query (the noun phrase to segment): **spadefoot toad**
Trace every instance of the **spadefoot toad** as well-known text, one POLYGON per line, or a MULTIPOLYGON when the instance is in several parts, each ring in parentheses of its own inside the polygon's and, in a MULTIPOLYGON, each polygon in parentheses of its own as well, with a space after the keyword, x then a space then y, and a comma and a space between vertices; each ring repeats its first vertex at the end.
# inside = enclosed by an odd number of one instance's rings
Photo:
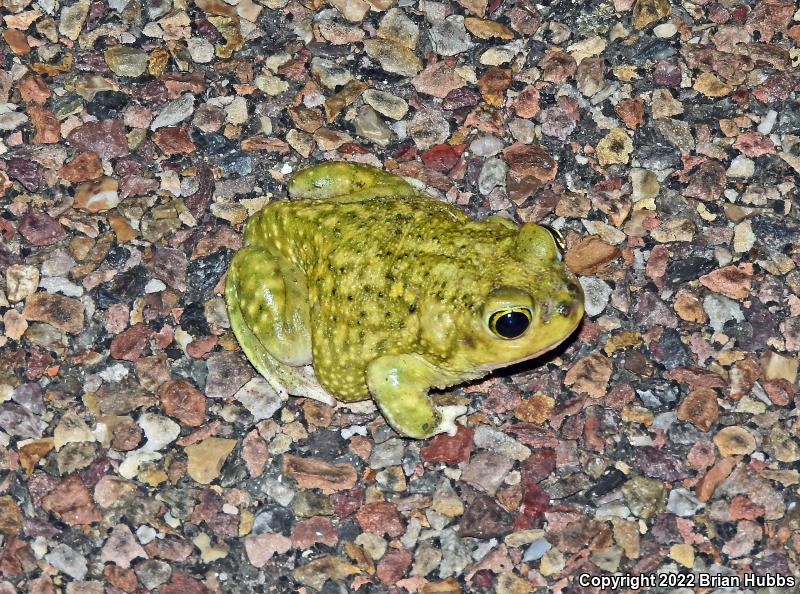
POLYGON ((243 248, 234 256, 227 273, 226 300, 233 330, 249 360, 275 389, 333 404, 333 397, 345 402, 373 398, 390 425, 402 435, 418 439, 455 429, 454 417, 465 412, 465 407, 437 407, 432 404, 428 391, 476 379, 497 368, 533 358, 558 345, 572 333, 583 316, 583 293, 575 277, 562 265, 560 237, 551 229, 535 224, 518 225, 497 215, 477 223, 452 205, 421 193, 401 178, 369 166, 330 161, 298 172, 287 185, 292 200, 273 201, 247 221, 243 248))

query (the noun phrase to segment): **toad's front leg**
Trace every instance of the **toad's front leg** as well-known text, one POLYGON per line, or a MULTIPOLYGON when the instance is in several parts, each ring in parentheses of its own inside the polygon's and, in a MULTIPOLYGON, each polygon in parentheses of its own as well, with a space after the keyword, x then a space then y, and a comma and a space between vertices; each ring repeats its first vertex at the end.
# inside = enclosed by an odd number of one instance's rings
POLYGON ((401 435, 421 439, 443 432, 454 434, 457 428, 454 422, 455 418, 466 413, 466 406, 450 406, 434 407, 428 395, 429 390, 436 385, 454 384, 459 380, 455 377, 443 377, 443 373, 415 353, 380 357, 367 367, 367 382, 371 393, 382 413, 390 425, 401 435))

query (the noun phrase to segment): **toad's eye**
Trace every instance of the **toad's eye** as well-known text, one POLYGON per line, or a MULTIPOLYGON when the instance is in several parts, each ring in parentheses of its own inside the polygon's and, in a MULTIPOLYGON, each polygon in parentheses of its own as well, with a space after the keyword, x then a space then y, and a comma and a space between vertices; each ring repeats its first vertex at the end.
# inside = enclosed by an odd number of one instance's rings
POLYGON ((520 307, 521 308, 506 309, 498 311, 492 314, 489 320, 489 326, 493 333, 502 338, 507 339, 513 339, 519 337, 526 331, 530 324, 532 317, 532 313, 528 308, 520 307))
POLYGON ((549 232, 556 246, 560 256, 562 256, 566 250, 566 244, 563 235, 556 229, 548 225, 540 225, 544 228, 549 232))

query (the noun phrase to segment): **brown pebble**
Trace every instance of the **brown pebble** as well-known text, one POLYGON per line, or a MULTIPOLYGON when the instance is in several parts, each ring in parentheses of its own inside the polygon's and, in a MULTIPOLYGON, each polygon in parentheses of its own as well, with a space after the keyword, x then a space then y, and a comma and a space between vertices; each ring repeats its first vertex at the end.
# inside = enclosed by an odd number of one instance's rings
POLYGON ((162 385, 159 391, 159 396, 162 408, 168 416, 178 419, 182 423, 194 427, 202 425, 205 420, 205 413, 206 399, 203 393, 186 380, 172 380, 162 385))
POLYGON ((692 391, 686 396, 677 409, 677 419, 687 421, 702 431, 707 432, 717 420, 719 416, 719 408, 717 402, 717 395, 714 390, 707 388, 699 388, 692 391))

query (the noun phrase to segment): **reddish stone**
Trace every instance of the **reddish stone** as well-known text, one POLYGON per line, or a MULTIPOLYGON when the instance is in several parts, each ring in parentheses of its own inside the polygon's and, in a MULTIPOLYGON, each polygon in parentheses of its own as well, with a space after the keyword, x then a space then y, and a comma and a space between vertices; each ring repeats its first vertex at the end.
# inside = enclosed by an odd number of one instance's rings
POLYGON ((678 367, 672 370, 667 374, 667 378, 671 380, 686 384, 693 388, 723 388, 727 386, 727 380, 717 373, 697 367, 691 366, 686 367, 678 367))
POLYGON ((495 499, 485 494, 479 494, 468 504, 459 524, 459 531, 461 536, 485 539, 504 536, 514 529, 514 517, 500 506, 495 499))
POLYGON ((121 120, 102 120, 95 122, 88 122, 72 130, 67 137, 67 142, 79 150, 96 152, 102 159, 107 159, 124 156, 129 153, 127 138, 125 134, 125 128, 121 120))
POLYGON ((781 378, 778 379, 765 381, 763 386, 771 402, 777 406, 786 406, 791 403, 794 395, 794 390, 793 386, 788 380, 781 378))
POLYGON ((356 513, 356 519, 364 531, 375 533, 380 535, 387 534, 391 537, 395 537, 399 536, 405 532, 405 524, 401 516, 398 511, 395 503, 383 501, 370 503, 360 508, 356 513))
POLYGON ((90 492, 80 479, 73 474, 63 479, 54 490, 47 494, 42 500, 42 507, 46 510, 52 512, 62 521, 71 526, 85 525, 98 522, 103 518, 94 503, 90 492))
POLYGON ((26 108, 36 132, 31 141, 32 144, 45 144, 58 143, 60 139, 60 125, 59 121, 51 111, 43 107, 33 105, 26 108))
POLYGON ((616 104, 614 109, 617 114, 622 120, 627 128, 634 129, 644 125, 644 103, 642 99, 637 97, 632 99, 623 99, 616 104))
POLYGON ((356 484, 357 477, 355 469, 349 464, 344 463, 334 464, 329 464, 323 461, 286 454, 283 457, 283 473, 295 480, 300 488, 320 488, 326 494, 333 492, 352 488, 356 484))
POLYGON ((228 514, 223 512, 222 509, 224 502, 221 496, 211 489, 206 488, 201 491, 198 503, 194 508, 190 517, 192 523, 199 524, 205 522, 212 530, 217 535, 233 537, 238 534, 238 526, 239 518, 238 514, 228 514))
POLYGON ((173 380, 162 385, 159 391, 161 405, 167 415, 177 419, 182 423, 194 427, 202 425, 205 420, 205 410, 206 398, 199 390, 186 380, 173 380))
POLYGON ((31 594, 56 594, 50 576, 43 575, 30 582, 28 593, 31 594))
POLYGON ((412 558, 412 552, 406 549, 401 549, 388 552, 381 560, 377 567, 376 574, 379 579, 385 584, 393 584, 400 580, 408 570, 411 564, 412 558))
POLYGON ((80 332, 83 328, 84 316, 84 304, 79 300, 55 294, 39 292, 27 298, 23 313, 27 320, 45 322, 65 332, 73 334, 80 332))
POLYGON ((131 327, 115 337, 112 341, 110 346, 111 356, 116 359, 131 361, 137 360, 145 349, 152 334, 152 330, 145 324, 140 322, 131 327))
POLYGON ((768 154, 773 154, 776 152, 775 147, 771 139, 767 136, 757 131, 749 131, 739 135, 733 145, 733 147, 749 157, 756 157, 768 154))
POLYGON ((26 36, 23 32, 15 29, 6 29, 2 34, 5 42, 15 55, 25 55, 30 53, 31 49, 26 36))
POLYGON ((144 548, 149 557, 163 559, 168 561, 179 562, 185 561, 192 554, 194 547, 191 542, 168 537, 164 539, 156 539, 147 544, 144 548))
POLYGON ((534 451, 529 458, 522 463, 521 468, 522 482, 526 485, 534 483, 538 483, 547 478, 555 470, 556 462, 556 454, 555 449, 545 448, 534 451))
POLYGON ((512 73, 510 69, 504 69, 496 66, 492 66, 486 70, 484 74, 478 79, 478 88, 485 101, 490 105, 496 107, 500 107, 505 99, 505 91, 510 87, 512 80, 512 73))
POLYGON ((765 507, 754 502, 748 497, 741 495, 736 495, 731 501, 729 511, 731 521, 743 519, 750 520, 754 520, 765 515, 765 507))
POLYGON ((103 574, 110 583, 115 587, 124 592, 131 593, 135 592, 138 584, 137 576, 132 569, 124 569, 116 565, 111 564, 104 566, 103 574))
POLYGON ((453 437, 447 434, 439 434, 433 437, 429 442, 420 452, 421 459, 427 462, 443 462, 449 464, 455 464, 469 460, 471 454, 473 450, 473 437, 474 431, 470 428, 465 426, 459 425, 456 433, 453 437))
POLYGON ((9 178, 18 182, 26 189, 30 191, 36 191, 40 186, 42 174, 41 167, 37 162, 27 158, 13 157, 6 161, 6 166, 5 171, 9 178))
POLYGON ((294 526, 291 537, 292 543, 292 547, 302 550, 307 549, 317 543, 321 543, 334 548, 338 542, 338 532, 332 523, 331 518, 323 516, 316 516, 307 519, 298 521, 294 526))
POLYGON ((336 515, 340 518, 346 518, 354 513, 363 506, 365 495, 365 489, 361 487, 357 487, 343 492, 331 494, 331 500, 333 504, 336 515))
POLYGON ((518 117, 530 119, 535 117, 539 113, 540 107, 540 92, 532 85, 528 85, 510 102, 518 117))
POLYGON ((110 445, 114 450, 121 451, 130 451, 136 448, 141 441, 143 434, 142 430, 138 424, 132 419, 129 418, 122 421, 115 426, 112 432, 110 445))
POLYGON ((682 77, 681 64, 678 58, 673 57, 656 62, 653 72, 653 82, 659 85, 670 87, 679 87, 681 83, 682 77))
POLYGON ((169 156, 177 154, 189 154, 195 151, 196 147, 189 136, 189 127, 185 125, 177 127, 167 127, 158 129, 153 135, 152 139, 155 145, 165 154, 169 156))
POLYGON ((731 17, 731 13, 725 6, 720 3, 714 3, 708 6, 707 12, 709 20, 717 24, 723 24, 729 21, 731 17))
POLYGON ((83 152, 77 155, 60 169, 58 173, 61 178, 67 181, 75 183, 79 183, 100 178, 103 174, 102 163, 99 157, 96 153, 90 151, 88 152, 83 152))
POLYGON ((196 359, 205 359, 212 351, 218 343, 218 338, 215 336, 206 336, 197 338, 191 342, 186 347, 186 352, 189 357, 196 359))
POLYGON ((176 568, 173 572, 169 583, 161 588, 160 594, 213 594, 211 590, 198 580, 189 576, 176 568))
POLYGON ((560 85, 577 72, 577 64, 573 56, 559 49, 546 54, 539 63, 539 68, 543 71, 542 78, 545 81, 555 83, 560 85))
POLYGON ((422 153, 421 158, 426 167, 442 172, 447 172, 459 161, 459 155, 453 147, 447 144, 441 144, 433 147, 422 153))
POLYGON ((242 458, 245 462, 250 476, 257 477, 261 475, 265 465, 270 456, 266 442, 259 436, 258 431, 254 429, 247 434, 242 443, 242 458))
POLYGON ((677 409, 677 417, 679 420, 688 421, 702 431, 707 432, 716 422, 719 416, 719 410, 717 402, 717 394, 713 389, 707 388, 699 388, 691 391, 681 403, 677 409))
POLYGON ((503 155, 512 171, 521 176, 530 176, 540 181, 545 182, 555 179, 557 171, 557 163, 550 155, 545 147, 538 145, 528 145, 520 143, 516 143, 503 150, 503 155))
POLYGON ((691 175, 689 179, 689 184, 684 193, 684 195, 707 201, 715 201, 719 199, 726 185, 725 167, 720 163, 712 159, 701 164, 691 175))
POLYGON ((723 294, 733 299, 743 300, 749 296, 752 282, 753 271, 753 267, 752 263, 744 263, 737 266, 727 266, 714 271, 699 278, 700 283, 711 290, 715 292, 723 294))
POLYGON ((17 85, 20 95, 25 102, 29 104, 34 104, 43 105, 51 95, 51 93, 44 79, 38 75, 30 73, 21 78, 17 85))
POLYGON ((491 590, 493 583, 493 574, 491 570, 486 569, 482 569, 477 571, 472 578, 472 584, 477 587, 481 588, 485 588, 491 590))
POLYGON ((732 19, 739 24, 743 24, 746 20, 749 13, 749 7, 745 6, 738 6, 731 12, 732 19))
POLYGON ((530 0, 518 0, 508 14, 509 22, 512 29, 525 36, 531 36, 535 34, 543 23, 543 18, 536 8, 535 3, 530 0))
POLYGON ((576 74, 576 80, 579 91, 587 96, 591 96, 595 94, 603 88, 605 83, 605 72, 606 66, 605 61, 602 57, 592 58, 587 57, 582 60, 577 69, 576 74))
POLYGON ((507 424, 502 427, 503 431, 514 435, 519 442, 534 448, 554 448, 558 446, 559 442, 558 437, 553 429, 530 423, 516 423, 514 424, 507 424))
POLYGON ((730 475, 737 462, 735 458, 731 457, 724 457, 716 462, 714 465, 695 486, 695 492, 699 500, 706 503, 712 496, 717 487, 730 475))

